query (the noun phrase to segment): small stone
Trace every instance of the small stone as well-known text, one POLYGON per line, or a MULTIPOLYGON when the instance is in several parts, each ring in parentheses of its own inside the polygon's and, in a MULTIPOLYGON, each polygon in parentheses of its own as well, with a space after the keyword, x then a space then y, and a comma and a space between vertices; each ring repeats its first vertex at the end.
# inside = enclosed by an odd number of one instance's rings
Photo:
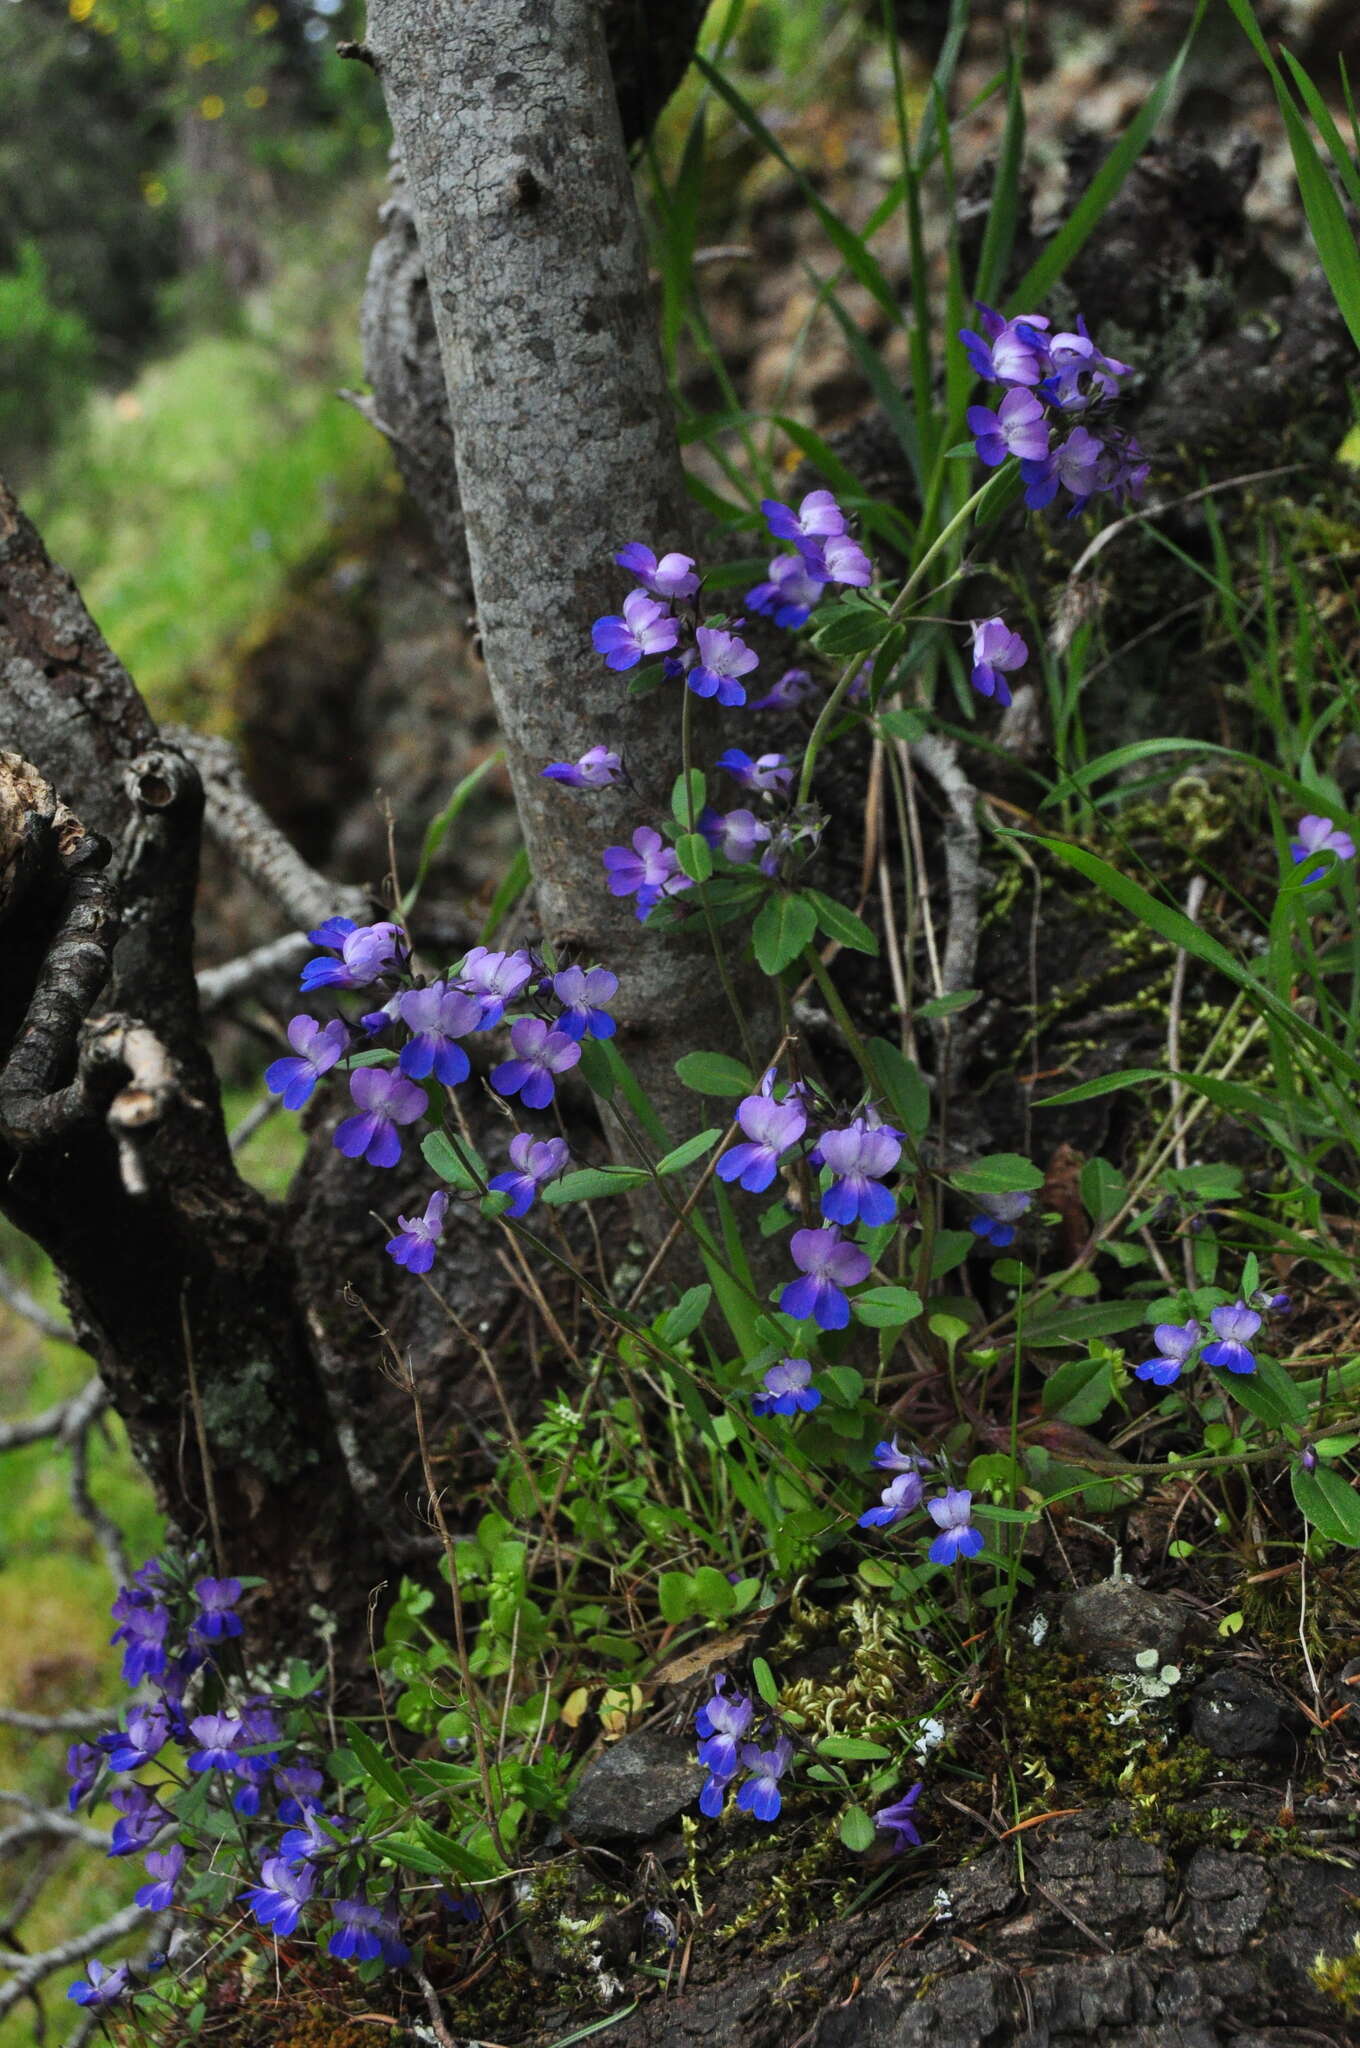
POLYGON ((1187 1614, 1177 1601, 1149 1592, 1127 1578, 1116 1578, 1079 1591, 1066 1598, 1062 1613, 1063 1628, 1071 1647, 1102 1672, 1132 1676, 1141 1674, 1140 1657, 1155 1651, 1152 1667, 1175 1662, 1183 1646, 1187 1628, 1187 1614))
POLYGON ((1289 1749, 1302 1726, 1296 1711, 1241 1669, 1229 1668, 1211 1674, 1192 1693, 1192 1732, 1196 1740, 1216 1756, 1227 1759, 1273 1755, 1289 1749))
POLYGON ((585 1770, 568 1804, 563 1827, 568 1834, 585 1840, 648 1839, 696 1802, 707 1775, 695 1756, 692 1739, 644 1727, 608 1746, 585 1770))

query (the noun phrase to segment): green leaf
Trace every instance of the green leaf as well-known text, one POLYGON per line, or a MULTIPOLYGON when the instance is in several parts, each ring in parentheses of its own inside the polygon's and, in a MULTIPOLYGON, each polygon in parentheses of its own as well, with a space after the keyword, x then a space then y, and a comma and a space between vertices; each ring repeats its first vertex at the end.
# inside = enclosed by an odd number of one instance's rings
POLYGON ((880 1286, 872 1288, 853 1298, 852 1309, 856 1320, 871 1327, 884 1328, 900 1327, 921 1316, 923 1306, 919 1295, 908 1289, 898 1286, 880 1286))
POLYGON ((696 1051, 684 1055, 676 1062, 675 1071, 682 1083, 693 1091, 710 1096, 734 1098, 752 1093, 755 1083, 749 1068, 740 1061, 728 1055, 712 1052, 696 1051))
MULTIPOLYGON (((1175 88, 1206 10, 1207 0, 1199 0, 1191 26, 1170 67, 1140 108, 1057 233, 1046 244, 1007 301, 1007 311, 1012 314, 1032 309, 1044 299, 1100 222, 1150 138, 1175 88)), ((1229 0, 1236 11, 1249 0, 1229 0)))
POLYGON ((808 888, 803 893, 814 909, 818 926, 826 936, 846 947, 874 956, 879 952, 877 939, 864 921, 840 904, 817 890, 808 888))
POLYGON ((437 1130, 427 1134, 421 1142, 421 1152, 426 1162, 439 1178, 465 1192, 480 1192, 476 1182, 444 1132, 437 1130))
POLYGON ((1216 1371, 1213 1376, 1218 1386, 1249 1413, 1272 1428, 1296 1427, 1307 1419, 1308 1403, 1288 1375, 1271 1361, 1260 1359, 1255 1372, 1250 1374, 1231 1374, 1223 1370, 1216 1371))
POLYGON ((706 779, 702 771, 691 768, 686 779, 684 771, 675 779, 671 799, 671 811, 677 825, 684 831, 688 831, 693 821, 703 809, 706 802, 707 790, 706 779))
POLYGON ((1355 1488, 1338 1473, 1322 1467, 1309 1474, 1296 1463, 1291 1469, 1291 1485, 1296 1503, 1307 1521, 1331 1540, 1349 1547, 1360 1547, 1360 1503, 1355 1488))
POLYGON ((802 896, 780 892, 769 897, 756 918, 752 934, 756 959, 763 972, 770 976, 778 975, 796 960, 814 937, 817 920, 813 905, 802 896))
POLYGON ((721 1129, 713 1128, 701 1132, 666 1154, 657 1164, 656 1171, 659 1176, 667 1176, 681 1171, 706 1155, 723 1135, 721 1129))
POLYGON ((1106 1357, 1072 1360, 1063 1364, 1045 1383, 1041 1403, 1043 1412, 1078 1426, 1085 1426, 1097 1420, 1111 1401, 1114 1393, 1111 1361, 1106 1357))
POLYGON ((480 944, 491 946, 502 924, 531 883, 532 874, 527 850, 521 846, 516 851, 505 874, 495 892, 480 934, 480 944))
MULTIPOLYGON (((921 712, 902 709, 890 709, 879 714, 878 724, 884 736, 913 743, 921 739, 928 730, 928 721, 921 712)), ((973 453, 973 443, 968 444, 968 453, 973 453)))
POLYGON ((970 1231, 941 1231, 936 1234, 932 1248, 931 1279, 939 1279, 957 1268, 978 1243, 977 1237, 970 1231))
POLYGON ((871 1815, 862 1807, 852 1806, 843 1813, 839 1825, 839 1833, 842 1844, 849 1850, 856 1852, 866 1851, 873 1846, 877 1831, 871 1815))
POLYGON ((869 1040, 868 1049, 877 1079, 895 1116, 913 1137, 920 1138, 928 1129, 931 1110, 930 1091, 918 1067, 904 1056, 897 1045, 879 1036, 869 1040))
POLYGON ((863 1738, 831 1736, 816 1743, 817 1755, 836 1761, 882 1761, 890 1759, 892 1751, 881 1744, 863 1738))
POLYGON ((686 1290, 678 1303, 661 1319, 659 1333, 665 1343, 677 1344, 689 1336, 702 1320, 712 1300, 713 1289, 705 1283, 686 1290))
POLYGON ((844 659, 868 652, 876 647, 890 628, 890 623, 879 608, 860 605, 834 605, 818 616, 823 620, 813 634, 813 643, 819 653, 837 659, 844 659))
POLYGON ((714 866, 712 849, 701 833, 682 833, 675 843, 676 857, 681 870, 689 879, 697 883, 703 883, 713 875, 714 866))
POLYGON ((957 991, 931 999, 916 1007, 912 1016, 918 1020, 931 1020, 950 1015, 973 1006, 979 1000, 981 992, 975 989, 957 991))
POLYGON ((402 898, 400 915, 404 919, 408 917, 420 895, 433 861, 446 836, 484 779, 505 760, 504 750, 497 750, 476 765, 456 786, 446 807, 433 818, 426 829, 414 881, 402 898))
POLYGON ((1044 1174, 1020 1155, 1008 1152, 985 1156, 967 1167, 957 1171, 951 1177, 954 1186, 964 1192, 976 1194, 992 1194, 1035 1191, 1044 1185, 1044 1174))
POLYGON ((649 1183, 651 1176, 641 1169, 608 1167, 580 1169, 551 1183, 542 1190, 540 1198, 545 1204, 558 1205, 615 1195, 649 1183))
POLYGON ((735 1611, 736 1601, 735 1588, 723 1572, 711 1566, 702 1566, 694 1573, 692 1582, 694 1606, 701 1615, 712 1620, 726 1619, 735 1611))
POLYGON ((348 1745, 368 1778, 399 1805, 404 1807, 410 1804, 408 1791, 400 1774, 391 1760, 372 1738, 356 1722, 346 1721, 345 1726, 348 1745))
POLYGON ((692 1582, 688 1574, 673 1571, 660 1573, 657 1584, 658 1603, 663 1620, 673 1626, 688 1619, 694 1610, 692 1582))
POLYGON ((1057 1344, 1122 1333, 1145 1322, 1146 1303, 1125 1301, 1060 1307, 1026 1321, 1023 1330, 1025 1342, 1041 1349, 1057 1344))
POLYGON ((1081 1171, 1079 1186, 1082 1201, 1096 1225, 1104 1225, 1118 1214, 1127 1193, 1127 1182, 1119 1170, 1104 1158, 1097 1157, 1087 1161, 1081 1171))
POLYGON ((772 1708, 777 1708, 779 1703, 778 1689, 768 1662, 763 1657, 754 1657, 751 1664, 752 1678, 758 1694, 764 1703, 772 1708))

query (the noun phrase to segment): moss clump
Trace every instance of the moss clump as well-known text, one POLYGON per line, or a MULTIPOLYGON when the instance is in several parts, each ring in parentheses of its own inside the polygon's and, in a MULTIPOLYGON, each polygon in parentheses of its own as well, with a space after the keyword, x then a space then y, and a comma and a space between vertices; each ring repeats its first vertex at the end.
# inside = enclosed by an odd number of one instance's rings
POLYGON ((1350 1955, 1331 1958, 1319 1954, 1309 1967, 1309 1977, 1324 1996, 1337 2005, 1343 2014, 1350 2018, 1360 2017, 1360 1935, 1356 1935, 1350 1955))
POLYGON ((1018 1737, 1027 1775, 1041 1777, 1047 1786, 1064 1778, 1092 1792, 1130 1798, 1159 1815, 1168 1801, 1181 1800, 1200 1787, 1212 1766, 1210 1754, 1192 1741, 1175 1742, 1171 1731, 1148 1705, 1131 1712, 1129 1698, 1116 1680, 1091 1671, 1080 1659, 1055 1648, 1013 1665, 1004 1679, 1004 1710, 1018 1737))

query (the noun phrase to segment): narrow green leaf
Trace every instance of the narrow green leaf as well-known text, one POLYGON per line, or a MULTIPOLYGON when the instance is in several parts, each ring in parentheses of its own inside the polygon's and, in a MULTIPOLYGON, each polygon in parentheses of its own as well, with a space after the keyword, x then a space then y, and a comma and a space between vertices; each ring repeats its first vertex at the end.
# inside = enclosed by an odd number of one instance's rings
POLYGON ((806 888, 803 893, 814 909, 818 926, 827 937, 857 951, 876 956, 879 950, 877 939, 867 924, 844 906, 815 889, 806 888))
POLYGON ((917 1066, 905 1057, 898 1046, 879 1036, 869 1041, 868 1049, 876 1077, 895 1116, 913 1137, 921 1138, 929 1127, 931 1108, 929 1088, 917 1066))
POLYGON ((650 1176, 641 1169, 617 1167, 585 1168, 563 1176, 543 1189, 540 1198, 546 1204, 557 1205, 615 1195, 649 1183, 650 1176))
POLYGON ((446 806, 427 826, 413 883, 402 898, 401 913, 403 918, 408 917, 420 895, 434 859, 448 833, 484 779, 505 760, 504 750, 497 750, 480 762, 457 784, 446 806))
POLYGON ((366 1731, 355 1722, 347 1721, 345 1725, 347 1743, 368 1778, 400 1806, 409 1805, 409 1796, 402 1777, 391 1760, 366 1731))
POLYGON ((435 1130, 427 1134, 421 1143, 422 1156, 438 1177, 465 1192, 479 1192, 477 1183, 454 1149, 444 1131, 435 1130))
POLYGON ((723 1135, 721 1129, 711 1128, 697 1134, 669 1152, 656 1164, 657 1175, 665 1176, 680 1172, 707 1154, 723 1135))
POLYGON ((664 1342, 675 1345, 689 1336, 702 1320, 713 1298, 712 1286, 701 1284, 687 1290, 676 1305, 665 1314, 660 1325, 660 1334, 664 1342))
POLYGON ((676 841, 675 849, 677 860, 681 870, 688 878, 697 883, 707 882, 713 873, 714 865, 712 849, 701 833, 683 833, 676 841))
POLYGON ((986 1156, 950 1175, 952 1182, 960 1191, 976 1194, 992 1194, 1035 1191, 1043 1186, 1044 1174, 1028 1160, 1017 1154, 999 1153, 986 1156))
POLYGON ((873 1818, 862 1806, 852 1806, 843 1813, 839 1825, 839 1834, 842 1844, 853 1852, 864 1852, 873 1846, 877 1832, 873 1818))
POLYGON ((1291 1485, 1295 1500, 1306 1520, 1331 1540, 1350 1547, 1360 1547, 1360 1503, 1354 1487, 1337 1472, 1321 1468, 1309 1474, 1296 1464, 1291 1469, 1291 1485))
POLYGON ((697 818, 706 803, 707 793, 706 778, 701 770, 691 769, 687 777, 683 772, 675 779, 671 797, 671 812, 681 830, 688 830, 692 818, 697 818))
POLYGON ((923 1306, 919 1294, 898 1285, 871 1288, 852 1299, 852 1310, 856 1319, 869 1327, 888 1328, 903 1326, 921 1316, 923 1306))
POLYGON ((527 850, 522 845, 516 851, 505 874, 495 892, 480 934, 480 943, 490 946, 504 921, 529 887, 532 876, 527 850))
POLYGON ((779 1704, 779 1693, 769 1663, 762 1657, 754 1657, 751 1666, 752 1676, 757 1692, 764 1703, 772 1708, 777 1708, 779 1704))
POLYGON ((835 1761, 884 1761, 891 1757, 892 1751, 881 1744, 864 1738, 832 1736, 823 1739, 816 1744, 817 1754, 835 1761))

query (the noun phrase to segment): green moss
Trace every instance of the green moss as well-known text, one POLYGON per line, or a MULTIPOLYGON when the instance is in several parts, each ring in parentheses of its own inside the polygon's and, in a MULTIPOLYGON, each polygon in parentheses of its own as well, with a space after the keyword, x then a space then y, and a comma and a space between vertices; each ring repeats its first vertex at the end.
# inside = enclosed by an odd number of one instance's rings
POLYGON ((1319 1954, 1309 1967, 1308 1974, 1321 1993, 1336 2005, 1348 2018, 1360 2017, 1360 1935, 1356 1935, 1351 1954, 1330 1958, 1319 1954))
POLYGON ((1065 1779, 1091 1792, 1127 1798, 1150 1820, 1163 1817, 1168 1802, 1183 1800, 1203 1784, 1214 1763, 1208 1752, 1193 1742, 1176 1740, 1170 1726, 1145 1705, 1130 1718, 1129 1699, 1117 1681, 1091 1671, 1081 1660, 1055 1648, 1013 1663, 1004 1678, 1004 1709, 1016 1736, 1016 1752, 1025 1758, 1025 1775, 1040 1778, 1046 1789, 1065 1779))

